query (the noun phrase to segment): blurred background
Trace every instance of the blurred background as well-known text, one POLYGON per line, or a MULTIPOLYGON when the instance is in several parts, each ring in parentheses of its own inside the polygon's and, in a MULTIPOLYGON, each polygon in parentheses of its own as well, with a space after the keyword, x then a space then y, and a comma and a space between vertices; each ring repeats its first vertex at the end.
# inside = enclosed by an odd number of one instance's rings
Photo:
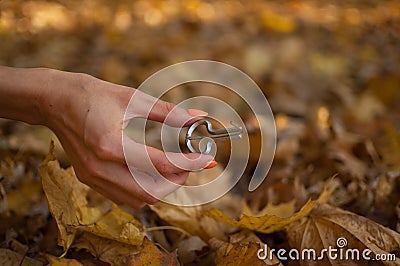
MULTIPOLYGON (((273 166, 261 189, 245 196, 251 208, 257 211, 268 202, 276 204, 295 198, 297 207, 302 206, 308 197, 320 191, 327 179, 334 174, 339 174, 335 181, 338 187, 331 200, 333 204, 355 212, 399 231, 400 181, 400 1, 354 0, 323 1, 313 0, 295 1, 248 1, 226 0, 208 1, 190 0, 186 1, 166 0, 133 1, 123 0, 110 1, 100 0, 15 1, 1 0, 0 5, 0 64, 17 67, 46 67, 75 72, 83 72, 111 82, 137 87, 153 73, 171 64, 194 59, 216 60, 235 66, 249 75, 262 89, 269 101, 275 117, 278 132, 278 144, 273 166)), ((14 177, 3 182, 8 195, 24 186, 19 176, 30 176, 34 185, 38 181, 36 168, 47 151, 51 133, 46 129, 5 120, 0 121, 1 177, 14 177)), ((247 124, 253 149, 258 145, 257 125, 249 112, 245 110, 240 114, 247 124)), ((17 195, 9 197, 9 208, 33 209, 17 199, 17 195)), ((166 95, 167 100, 174 102, 192 94, 182 90, 166 95)), ((27 192, 32 204, 41 204, 39 193, 27 192)), ((250 161, 249 174, 257 159, 254 155, 250 161)), ((222 99, 227 98, 224 91, 214 93, 222 99)), ((59 147, 59 155, 64 164, 68 163, 59 147)))

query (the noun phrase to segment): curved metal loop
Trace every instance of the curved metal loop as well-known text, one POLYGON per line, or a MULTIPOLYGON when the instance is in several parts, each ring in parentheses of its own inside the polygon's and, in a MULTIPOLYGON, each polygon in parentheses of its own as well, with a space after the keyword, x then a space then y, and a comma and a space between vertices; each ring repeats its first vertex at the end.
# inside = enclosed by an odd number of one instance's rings
POLYGON ((191 152, 206 154, 210 154, 213 142, 210 140, 208 140, 205 150, 201 151, 200 149, 196 150, 192 145, 191 140, 200 140, 208 138, 215 139, 220 139, 241 138, 243 130, 243 128, 234 124, 231 120, 230 124, 234 127, 230 128, 226 128, 214 129, 211 122, 207 119, 203 119, 197 121, 190 126, 187 132, 186 137, 186 145, 191 152), (201 125, 206 126, 207 131, 210 135, 192 136, 193 132, 201 125))

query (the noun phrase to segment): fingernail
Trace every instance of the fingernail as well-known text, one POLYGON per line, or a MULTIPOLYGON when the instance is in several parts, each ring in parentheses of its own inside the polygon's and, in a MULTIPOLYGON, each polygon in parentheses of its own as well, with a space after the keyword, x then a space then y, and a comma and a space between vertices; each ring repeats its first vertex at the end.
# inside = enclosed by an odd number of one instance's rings
POLYGON ((214 161, 211 161, 208 163, 207 164, 204 168, 205 169, 209 169, 214 167, 218 165, 218 163, 217 162, 213 160, 214 161))
POLYGON ((188 109, 187 112, 192 116, 206 116, 209 114, 206 112, 201 110, 195 109, 188 109))

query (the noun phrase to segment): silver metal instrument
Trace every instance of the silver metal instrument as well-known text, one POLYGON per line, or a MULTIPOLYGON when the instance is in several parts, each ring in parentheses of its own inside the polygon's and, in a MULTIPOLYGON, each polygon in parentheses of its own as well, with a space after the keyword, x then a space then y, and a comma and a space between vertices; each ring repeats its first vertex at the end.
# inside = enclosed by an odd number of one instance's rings
POLYGON ((201 120, 197 121, 190 126, 187 132, 186 137, 186 145, 188 149, 192 152, 200 153, 205 154, 209 154, 211 151, 213 141, 208 140, 205 150, 201 151, 200 148, 196 149, 193 147, 192 142, 194 140, 200 140, 209 138, 214 139, 223 140, 221 139, 225 139, 242 138, 243 128, 234 124, 232 121, 230 122, 233 127, 229 128, 214 129, 211 122, 205 118, 201 120), (209 135, 191 136, 197 128, 203 125, 205 126, 209 135))

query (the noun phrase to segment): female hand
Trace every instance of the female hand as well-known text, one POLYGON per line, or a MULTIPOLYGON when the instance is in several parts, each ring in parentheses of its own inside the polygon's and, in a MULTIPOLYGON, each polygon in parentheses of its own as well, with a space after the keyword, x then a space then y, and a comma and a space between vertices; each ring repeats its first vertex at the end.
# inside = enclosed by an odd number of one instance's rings
MULTIPOLYGON (((32 104, 28 104, 24 109, 14 111, 14 115, 7 117, 7 110, 0 110, 0 114, 4 117, 22 120, 34 124, 43 124, 49 127, 58 137, 73 166, 79 180, 118 204, 126 204, 137 209, 143 207, 146 203, 153 204, 177 188, 177 186, 185 183, 190 171, 214 167, 216 163, 211 156, 196 154, 165 153, 157 149, 129 140, 125 143, 124 150, 122 144, 123 128, 129 120, 135 117, 140 117, 160 122, 164 122, 171 126, 179 127, 186 126, 207 113, 192 109, 186 110, 176 107, 170 103, 158 100, 142 92, 135 89, 106 82, 85 74, 71 73, 47 69, 21 70, 17 71, 9 68, 0 68, 0 72, 20 80, 0 83, 1 94, 6 95, 12 91, 20 96, 29 94, 32 104), (124 151, 130 154, 129 158, 134 158, 129 164, 129 169, 124 156, 124 151), (128 106, 127 117, 124 117, 128 104, 133 95, 134 102, 128 106), (146 182, 146 191, 137 181, 146 182), (18 90, 10 90, 17 85, 18 90), (135 175, 133 179, 130 169, 135 175), (168 158, 173 158, 173 164, 168 158), (164 178, 170 181, 166 183, 164 178)), ((9 102, 16 97, 8 97, 9 102)))

